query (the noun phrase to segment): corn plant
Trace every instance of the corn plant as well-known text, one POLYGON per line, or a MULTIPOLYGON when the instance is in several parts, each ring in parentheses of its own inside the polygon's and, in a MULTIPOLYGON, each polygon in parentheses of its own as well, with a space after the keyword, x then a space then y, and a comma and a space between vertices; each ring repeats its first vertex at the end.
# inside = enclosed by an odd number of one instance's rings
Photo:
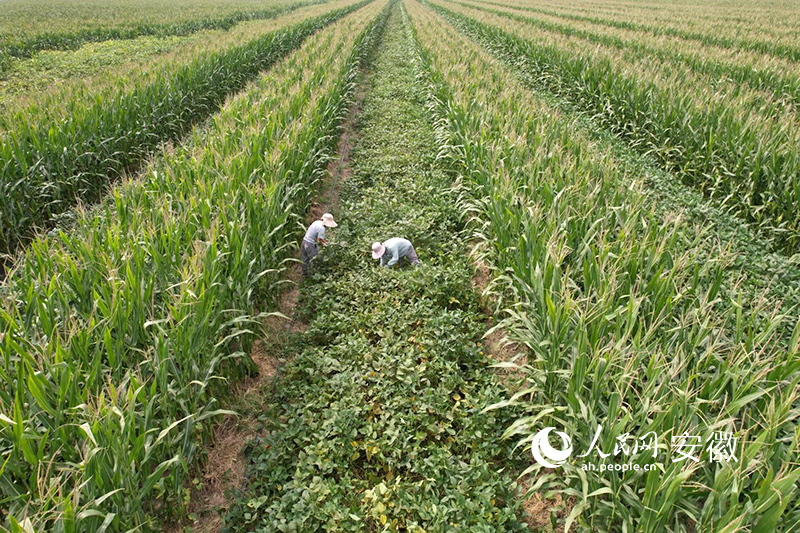
POLYGON ((103 31, 115 31, 116 35, 125 36, 128 30, 153 28, 162 31, 190 31, 200 24, 235 24, 236 19, 247 21, 258 15, 269 16, 273 10, 288 8, 299 0, 233 0, 223 3, 204 1, 176 0, 169 2, 162 0, 124 0, 111 4, 98 0, 87 0, 65 4, 56 0, 45 0, 33 3, 22 0, 11 0, 0 15, 0 48, 34 42, 40 35, 65 36, 78 36, 84 31, 101 37, 103 31))
POLYGON ((565 25, 550 20, 521 16, 506 10, 484 9, 473 3, 447 0, 452 11, 478 19, 487 24, 502 28, 511 27, 517 36, 544 46, 556 48, 567 54, 585 55, 589 49, 592 61, 607 60, 627 76, 632 75, 642 83, 653 83, 679 94, 685 94, 688 101, 702 111, 712 108, 731 108, 736 119, 757 129, 762 136, 768 137, 788 126, 791 130, 795 112, 792 105, 792 79, 797 78, 798 70, 792 62, 750 52, 738 52, 733 58, 728 51, 705 47, 695 43, 640 34, 622 30, 599 30, 576 23, 565 25), (597 45, 587 49, 586 39, 597 45), (509 27, 509 19, 515 21, 509 27))
POLYGON ((186 35, 204 30, 228 30, 240 22, 247 21, 268 19, 323 0, 315 0, 310 2, 279 4, 266 9, 247 11, 240 11, 217 18, 211 17, 167 23, 136 23, 123 26, 92 28, 65 33, 47 31, 16 41, 6 41, 1 44, 8 55, 19 58, 28 58, 43 50, 74 50, 87 43, 110 40, 131 39, 144 36, 157 36, 186 35))
POLYGON ((5 459, 0 479, 8 529, 21 532, 31 528, 63 531, 159 530, 158 518, 181 516, 186 473, 202 456, 212 418, 226 413, 220 405, 237 379, 255 370, 248 352, 258 328, 261 307, 268 304, 296 247, 299 216, 304 213, 335 145, 336 128, 345 111, 355 75, 382 4, 374 2, 318 33, 228 105, 205 129, 196 131, 193 143, 154 162, 142 180, 126 183, 98 206, 80 217, 72 231, 34 241, 3 287, 0 413, 0 448, 5 459))
POLYGON ((690 93, 659 86, 653 81, 640 81, 634 72, 622 72, 607 59, 584 56, 565 52, 556 47, 525 40, 514 34, 435 4, 431 6, 498 56, 518 68, 521 75, 531 84, 542 86, 565 98, 581 109, 592 113, 593 119, 629 142, 639 150, 654 155, 668 169, 709 195, 720 198, 748 218, 761 224, 789 251, 793 250, 798 238, 798 204, 800 193, 795 176, 800 168, 800 157, 795 149, 799 132, 790 126, 771 128, 740 119, 737 109, 721 106, 711 106, 707 109, 697 108, 690 93))
POLYGON ((55 123, 31 121, 21 115, 18 125, 6 133, 0 154, 0 254, 9 254, 34 235, 36 229, 53 226, 56 218, 79 202, 90 203, 98 201, 115 179, 138 167, 159 144, 182 137, 190 127, 215 111, 228 95, 235 92, 302 42, 308 36, 361 6, 363 2, 349 5, 262 36, 247 43, 214 53, 201 55, 182 67, 129 90, 113 93, 112 98, 92 101, 74 106, 69 117, 55 123))
MULTIPOLYGON (((227 50, 262 37, 269 32, 289 27, 351 4, 352 0, 333 0, 324 4, 307 5, 273 18, 253 21, 235 26, 227 31, 201 32, 195 35, 163 39, 147 38, 88 46, 74 53, 52 52, 45 57, 38 56, 31 60, 14 60, 7 78, 0 91, 0 136, 15 129, 19 123, 51 124, 69 120, 73 115, 100 101, 113 101, 122 93, 155 83, 158 79, 172 77, 188 64, 200 58, 227 50)), ((68 219, 72 216, 68 213, 63 216, 68 219)))
POLYGON ((532 490, 547 493, 558 492, 575 503, 562 525, 568 530, 575 524, 587 531, 769 531, 786 529, 798 521, 797 460, 800 444, 796 407, 800 390, 799 318, 778 314, 775 300, 744 300, 736 275, 727 269, 734 259, 702 228, 686 228, 680 219, 660 220, 642 189, 628 179, 624 165, 600 153, 559 112, 539 100, 487 55, 417 3, 411 5, 421 46, 420 75, 430 85, 430 108, 438 120, 442 153, 459 177, 463 209, 470 214, 478 256, 495 271, 486 293, 494 299, 506 336, 527 349, 527 357, 501 364, 521 371, 525 381, 516 394, 493 408, 522 407, 527 411, 506 432, 526 447, 541 427, 560 426, 577 439, 576 446, 586 451, 598 425, 605 428, 598 445, 605 450, 613 449, 618 434, 660 434, 658 470, 601 473, 582 470, 575 456, 555 473, 534 465, 524 473, 536 475, 532 490), (735 460, 727 465, 678 462, 670 438, 686 432, 707 438, 714 431, 736 431, 742 441, 735 460))
POLYGON ((566 24, 555 23, 541 18, 524 16, 509 11, 489 8, 476 4, 464 2, 453 2, 457 5, 480 10, 530 25, 548 32, 554 32, 611 48, 621 50, 627 58, 634 58, 652 62, 657 58, 659 62, 672 64, 681 68, 685 67, 705 77, 708 83, 723 79, 730 80, 734 86, 738 84, 748 85, 755 90, 764 90, 772 93, 772 98, 779 99, 777 105, 761 104, 774 114, 783 112, 787 102, 796 105, 800 100, 800 78, 771 64, 762 66, 756 61, 748 61, 743 57, 737 57, 735 61, 714 58, 713 51, 700 49, 691 49, 684 51, 685 47, 667 46, 652 38, 653 44, 640 35, 627 39, 617 35, 584 29, 566 24))
MULTIPOLYGON (((767 41, 757 38, 743 38, 711 32, 700 32, 689 29, 664 25, 656 25, 628 20, 561 12, 536 6, 522 5, 515 8, 572 21, 583 22, 660 36, 667 36, 689 41, 695 41, 704 45, 736 50, 745 50, 763 54, 767 54, 793 61, 800 61, 800 46, 792 44, 767 41)), ((503 7, 513 7, 506 3, 481 0, 481 3, 503 7)))

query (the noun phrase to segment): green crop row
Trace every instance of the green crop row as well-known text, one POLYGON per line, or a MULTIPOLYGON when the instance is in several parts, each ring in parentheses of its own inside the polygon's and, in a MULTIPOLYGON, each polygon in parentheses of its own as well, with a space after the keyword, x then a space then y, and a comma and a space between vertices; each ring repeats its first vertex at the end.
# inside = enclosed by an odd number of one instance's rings
POLYGON ((557 493, 572 506, 563 521, 566 530, 659 532, 722 531, 785 531, 800 521, 798 493, 800 443, 797 404, 800 393, 800 319, 775 313, 774 302, 744 298, 737 281, 726 280, 726 267, 734 259, 701 228, 687 228, 680 219, 659 219, 650 200, 619 160, 599 152, 570 121, 515 80, 515 75, 429 10, 414 2, 411 7, 422 51, 421 72, 430 87, 429 106, 438 123, 442 153, 459 177, 462 211, 469 214, 477 256, 491 268, 494 277, 486 290, 503 319, 498 326, 525 351, 499 366, 518 370, 526 382, 512 397, 493 408, 517 407, 526 411, 506 432, 527 449, 537 431, 552 425, 572 436, 575 452, 558 470, 548 470, 530 460, 531 490, 545 497, 557 493), (695 434, 701 442, 711 441, 714 432, 731 432, 737 440, 734 459, 715 463, 704 449, 697 454, 699 461, 681 460, 672 437, 695 434), (657 436, 656 454, 617 450, 618 436, 640 437, 653 431, 657 436), (602 472, 582 469, 584 462, 597 464, 636 463, 640 470, 602 472), (600 425, 599 449, 612 455, 605 460, 595 452, 583 460, 600 425), (656 470, 642 471, 645 464, 656 464, 656 470))
POLYGON ((74 50, 86 43, 120 39, 133 39, 144 36, 159 36, 186 35, 204 30, 228 30, 239 22, 272 18, 302 7, 318 3, 323 3, 328 0, 310 0, 308 1, 278 5, 263 10, 237 12, 218 18, 208 18, 163 24, 143 23, 127 25, 123 27, 95 28, 66 33, 45 32, 19 41, 0 41, 0 45, 6 54, 12 57, 27 58, 42 50, 74 50))
MULTIPOLYGON (((146 37, 128 41, 111 41, 91 44, 70 52, 50 51, 40 53, 33 59, 12 61, 6 80, 0 83, 0 135, 4 136, 17 128, 17 124, 36 123, 41 128, 68 120, 100 101, 114 101, 118 96, 139 87, 145 87, 164 77, 174 77, 178 71, 197 59, 229 50, 262 37, 275 30, 280 30, 351 4, 354 0, 332 0, 324 4, 316 4, 299 8, 277 17, 240 24, 228 31, 204 31, 188 36, 163 38, 146 37)), ((174 0, 172 5, 189 0, 174 0)), ((83 0, 89 2, 99 2, 102 0, 83 0)))
POLYGON ((345 112, 366 41, 364 36, 380 11, 380 3, 372 3, 315 35, 224 108, 187 148, 164 154, 140 180, 126 183, 90 212, 81 217, 70 232, 34 241, 3 285, 0 315, 0 447, 4 461, 0 468, 0 489, 4 526, 12 531, 93 531, 160 530, 156 518, 181 515, 188 469, 202 458, 211 423, 236 380, 255 369, 248 352, 259 327, 260 307, 274 297, 287 262, 295 253, 299 224, 336 145, 337 126, 345 112))
POLYGON ((592 43, 618 49, 637 58, 656 59, 662 62, 688 66, 693 71, 706 76, 711 80, 728 79, 738 83, 745 84, 756 90, 765 90, 773 93, 776 98, 785 99, 796 106, 800 101, 800 78, 787 73, 781 69, 717 60, 704 56, 702 52, 694 53, 686 53, 668 46, 659 47, 651 46, 633 39, 625 39, 617 36, 594 32, 564 24, 559 24, 533 17, 529 17, 502 10, 491 9, 476 3, 470 3, 454 1, 455 4, 484 11, 537 27, 544 30, 582 39, 592 43))
POLYGON ((800 61, 800 47, 786 44, 749 38, 744 39, 677 28, 662 25, 658 26, 631 21, 565 13, 531 6, 513 6, 503 3, 480 0, 482 3, 507 8, 512 8, 534 12, 559 18, 641 32, 645 32, 657 36, 668 36, 690 41, 695 41, 706 45, 729 49, 738 49, 771 55, 795 61, 800 61))
MULTIPOLYGON (((653 83, 660 87, 668 87, 672 93, 689 95, 688 101, 703 111, 713 108, 730 108, 732 113, 740 122, 752 124, 764 137, 788 127, 790 131, 797 129, 794 123, 797 118, 788 95, 775 96, 770 90, 758 90, 725 76, 713 76, 693 70, 684 63, 641 53, 641 48, 677 53, 683 57, 693 57, 699 65, 719 62, 733 64, 759 72, 763 70, 779 72, 788 77, 797 77, 797 69, 789 62, 747 52, 739 52, 734 59, 729 52, 671 39, 661 38, 622 31, 598 31, 600 38, 609 38, 616 46, 607 45, 589 46, 580 37, 540 27, 523 17, 510 19, 494 10, 482 10, 473 3, 452 2, 448 5, 439 2, 458 14, 473 18, 487 25, 507 30, 523 40, 558 49, 567 55, 575 55, 597 61, 606 60, 625 76, 633 76, 642 84, 653 83), (630 46, 621 46, 627 40, 632 42, 630 46)), ((569 29, 585 30, 580 23, 572 23, 569 29)))
POLYGON ((101 198, 114 179, 135 168, 161 143, 180 138, 191 126, 214 112, 228 95, 238 90, 316 31, 363 5, 363 1, 267 34, 242 45, 198 57, 179 69, 158 74, 147 83, 116 93, 110 98, 78 103, 72 108, 70 116, 59 122, 38 122, 36 114, 17 116, 18 125, 4 135, 0 155, 0 254, 10 254, 33 236, 36 228, 50 228, 58 217, 78 202, 91 203, 101 198))
POLYGON ((711 104, 705 109, 698 109, 692 95, 652 81, 642 81, 631 72, 623 71, 606 58, 565 52, 557 47, 528 41, 514 34, 513 29, 503 30, 435 4, 430 6, 497 56, 513 66, 528 83, 537 87, 543 87, 565 99, 641 151, 654 155, 666 169, 681 177, 685 182, 726 203, 773 235, 778 243, 791 253, 800 243, 800 181, 793 178, 800 173, 800 156, 798 132, 789 127, 766 130, 762 125, 744 121, 733 107, 711 104))

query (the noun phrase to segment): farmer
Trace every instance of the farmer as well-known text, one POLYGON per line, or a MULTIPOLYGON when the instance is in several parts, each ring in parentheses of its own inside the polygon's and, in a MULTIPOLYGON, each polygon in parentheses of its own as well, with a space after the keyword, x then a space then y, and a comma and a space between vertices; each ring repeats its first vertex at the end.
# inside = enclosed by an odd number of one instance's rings
POLYGON ((320 220, 314 221, 308 228, 305 234, 301 247, 302 271, 303 276, 307 276, 310 262, 315 257, 319 254, 319 250, 318 243, 327 244, 325 237, 326 228, 334 228, 338 226, 330 213, 325 213, 320 220))
POLYGON ((402 262, 404 258, 415 266, 421 265, 419 259, 411 242, 405 239, 396 237, 389 239, 383 243, 377 242, 373 243, 372 248, 372 255, 373 259, 380 259, 380 266, 391 267, 402 262))

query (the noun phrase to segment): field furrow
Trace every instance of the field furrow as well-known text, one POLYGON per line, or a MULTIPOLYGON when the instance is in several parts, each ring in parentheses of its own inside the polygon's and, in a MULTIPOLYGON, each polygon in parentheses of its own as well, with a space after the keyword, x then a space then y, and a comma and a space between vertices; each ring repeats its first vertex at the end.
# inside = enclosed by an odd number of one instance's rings
POLYGON ((448 176, 437 169, 435 132, 423 105, 424 92, 416 80, 416 53, 407 16, 397 3, 366 75, 366 95, 359 115, 351 164, 353 172, 342 185, 334 241, 322 250, 312 279, 302 285, 299 315, 309 326, 297 341, 297 354, 283 368, 268 402, 274 407, 263 415, 263 438, 251 446, 248 488, 225 517, 226 531, 407 531, 415 533, 449 531, 523 531, 509 460, 511 443, 500 441, 504 421, 493 413, 481 413, 484 406, 503 397, 504 390, 489 371, 480 338, 485 329, 477 296, 471 285, 472 269, 458 233, 460 224, 448 176), (369 257, 370 243, 397 235, 411 239, 423 264, 417 268, 382 269, 369 257))
POLYGON ((96 208, 80 216, 71 231, 33 241, 2 287, 0 386, 0 448, 7 454, 0 491, 12 525, 27 519, 34 530, 88 531, 141 529, 158 531, 160 519, 180 516, 188 471, 203 457, 203 447, 232 383, 254 369, 248 353, 260 319, 260 310, 276 296, 283 269, 296 248, 299 216, 305 213, 334 145, 333 139, 374 24, 385 2, 373 2, 318 32, 227 105, 189 145, 154 161, 143 178, 123 184, 96 208))

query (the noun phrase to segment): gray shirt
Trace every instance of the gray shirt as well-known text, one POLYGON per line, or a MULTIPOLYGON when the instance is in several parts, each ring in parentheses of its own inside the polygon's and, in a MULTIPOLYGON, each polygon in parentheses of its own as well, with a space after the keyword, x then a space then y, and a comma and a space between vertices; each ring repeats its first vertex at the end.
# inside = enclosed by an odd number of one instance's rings
POLYGON ((318 239, 325 239, 325 232, 326 228, 321 220, 317 220, 310 225, 307 230, 303 240, 311 244, 315 244, 318 239))
POLYGON ((412 249, 412 243, 406 239, 400 238, 391 238, 383 243, 386 249, 385 252, 381 258, 381 266, 386 266, 391 267, 398 263, 399 259, 406 256, 407 252, 412 249))

